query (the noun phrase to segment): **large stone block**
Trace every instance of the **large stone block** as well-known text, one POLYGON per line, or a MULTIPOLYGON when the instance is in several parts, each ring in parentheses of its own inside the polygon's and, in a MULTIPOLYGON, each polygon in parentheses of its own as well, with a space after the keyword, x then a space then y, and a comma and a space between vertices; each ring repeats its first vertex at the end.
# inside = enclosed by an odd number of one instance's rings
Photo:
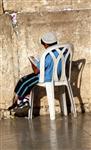
POLYGON ((19 1, 13 0, 14 1, 10 0, 3 0, 3 4, 5 12, 6 11, 11 11, 26 12, 34 12, 49 11, 53 12, 56 11, 72 10, 74 10, 79 9, 77 10, 87 9, 91 9, 91 2, 88 0, 54 0, 56 1, 52 0, 30 0, 32 1, 26 0, 17 0, 19 1))
POLYGON ((1 89, 0 90, 1 90, 0 93, 0 104, 2 104, 1 108, 2 107, 6 107, 6 103, 10 101, 10 98, 12 94, 11 90, 13 86, 14 82, 13 74, 12 57, 12 46, 11 42, 12 44, 11 33, 12 35, 11 29, 9 17, 5 16, 1 16, 0 19, 0 40, 1 38, 0 47, 0 56, 1 62, 0 66, 1 64, 0 75, 1 75, 0 82, 1 89))
POLYGON ((73 10, 76 9, 80 10, 78 9, 83 10, 91 9, 91 1, 89 0, 72 0, 72 6, 73 10))
POLYGON ((2 0, 0 0, 0 16, 3 12, 3 5, 2 0))
POLYGON ((27 0, 17 0, 19 1, 13 0, 14 1, 10 0, 5 1, 7 0, 3 0, 4 10, 7 11, 12 11, 27 12, 32 12, 39 11, 39 9, 41 6, 41 4, 42 6, 44 2, 42 1, 44 0, 34 0, 36 1, 32 0, 31 1, 27 0))

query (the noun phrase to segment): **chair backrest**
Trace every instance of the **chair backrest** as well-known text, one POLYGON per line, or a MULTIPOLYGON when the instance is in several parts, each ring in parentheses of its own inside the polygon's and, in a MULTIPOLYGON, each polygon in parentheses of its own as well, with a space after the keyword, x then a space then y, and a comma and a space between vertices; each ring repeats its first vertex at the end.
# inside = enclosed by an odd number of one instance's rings
POLYGON ((45 59, 48 54, 51 55, 51 56, 53 60, 54 65, 53 66, 53 70, 52 81, 56 81, 65 80, 67 79, 70 80, 71 74, 72 56, 73 58, 73 45, 71 44, 66 44, 62 45, 55 45, 48 48, 47 51, 44 52, 40 60, 40 78, 39 82, 44 82, 45 76, 44 78, 45 70, 45 59), (58 66, 60 59, 62 63, 62 69, 61 76, 59 79, 57 72, 58 66), (54 50, 56 50, 58 52, 58 56, 56 57, 53 51, 54 50), (66 68, 68 68, 67 71, 66 73, 66 68))

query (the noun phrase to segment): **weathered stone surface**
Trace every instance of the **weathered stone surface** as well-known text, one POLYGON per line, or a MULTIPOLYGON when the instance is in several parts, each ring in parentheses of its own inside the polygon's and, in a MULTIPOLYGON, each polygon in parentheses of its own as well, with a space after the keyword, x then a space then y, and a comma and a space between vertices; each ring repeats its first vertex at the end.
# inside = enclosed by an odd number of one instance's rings
POLYGON ((10 23, 9 17, 3 16, 1 16, 0 19, 0 37, 1 41, 0 46, 0 51, 1 65, 0 76, 1 74, 0 83, 1 88, 0 95, 0 102, 2 105, 2 107, 6 107, 6 103, 10 101, 10 98, 12 94, 11 89, 13 89, 14 80, 13 75, 14 71, 13 70, 12 53, 12 42, 11 35, 12 33, 10 23))
POLYGON ((91 9, 91 2, 88 0, 60 0, 62 1, 58 0, 57 1, 55 0, 30 0, 32 1, 26 0, 17 0, 19 1, 13 0, 14 1, 10 0, 3 0, 3 4, 5 12, 6 11, 12 11, 27 12, 33 12, 48 11, 63 11, 67 9, 67 10, 74 9, 74 10, 79 9, 91 9))
POLYGON ((78 9, 82 10, 83 8, 83 10, 87 9, 91 9, 91 2, 88 0, 72 0, 72 8, 74 9, 78 9))
POLYGON ((0 0, 0 16, 3 12, 3 8, 1 7, 3 7, 2 2, 2 0, 0 0))

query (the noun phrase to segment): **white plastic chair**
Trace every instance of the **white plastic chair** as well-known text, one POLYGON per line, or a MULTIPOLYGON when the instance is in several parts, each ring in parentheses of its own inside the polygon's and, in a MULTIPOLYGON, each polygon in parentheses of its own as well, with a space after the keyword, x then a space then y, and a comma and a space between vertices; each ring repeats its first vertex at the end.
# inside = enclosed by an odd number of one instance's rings
MULTIPOLYGON (((64 45, 55 45, 48 48, 47 51, 44 52, 40 60, 40 76, 39 83, 36 85, 41 86, 42 86, 46 88, 46 90, 48 101, 50 117, 51 120, 55 120, 55 101, 54 94, 55 96, 54 91, 54 86, 66 86, 68 91, 71 104, 71 111, 73 114, 75 118, 77 114, 76 113, 76 108, 75 103, 73 97, 73 95, 70 83, 71 73, 71 68, 73 52, 73 46, 70 44, 66 44, 64 45), (45 58, 47 54, 50 54, 54 62, 53 72, 52 81, 50 82, 44 82, 45 66, 45 58), (57 72, 57 68, 60 58, 62 62, 62 71, 60 79, 58 77, 57 72), (69 57, 69 65, 68 76, 67 78, 66 71, 66 64, 69 57), (55 48, 58 53, 59 54, 57 58, 55 56, 53 52, 52 53, 52 49, 53 51, 55 48), (60 48, 63 48, 61 51, 60 48), (65 52, 65 56, 64 54, 65 52)), ((63 106, 63 111, 65 116, 67 116, 67 109, 66 102, 65 93, 62 94, 63 106)), ((33 95, 31 96, 30 94, 30 102, 31 108, 29 114, 29 116, 28 117, 32 119, 33 103, 33 95)))

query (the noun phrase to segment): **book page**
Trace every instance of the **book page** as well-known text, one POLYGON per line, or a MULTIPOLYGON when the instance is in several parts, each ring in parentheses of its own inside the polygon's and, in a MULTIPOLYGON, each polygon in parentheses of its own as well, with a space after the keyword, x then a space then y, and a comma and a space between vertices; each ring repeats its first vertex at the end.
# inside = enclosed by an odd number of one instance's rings
POLYGON ((37 62, 38 62, 40 61, 32 56, 31 56, 29 57, 28 58, 31 63, 32 67, 32 68, 35 74, 38 74, 40 72, 38 67, 37 66, 37 62))
POLYGON ((29 61, 34 65, 37 67, 37 63, 35 62, 39 62, 39 59, 32 56, 28 57, 29 61))

